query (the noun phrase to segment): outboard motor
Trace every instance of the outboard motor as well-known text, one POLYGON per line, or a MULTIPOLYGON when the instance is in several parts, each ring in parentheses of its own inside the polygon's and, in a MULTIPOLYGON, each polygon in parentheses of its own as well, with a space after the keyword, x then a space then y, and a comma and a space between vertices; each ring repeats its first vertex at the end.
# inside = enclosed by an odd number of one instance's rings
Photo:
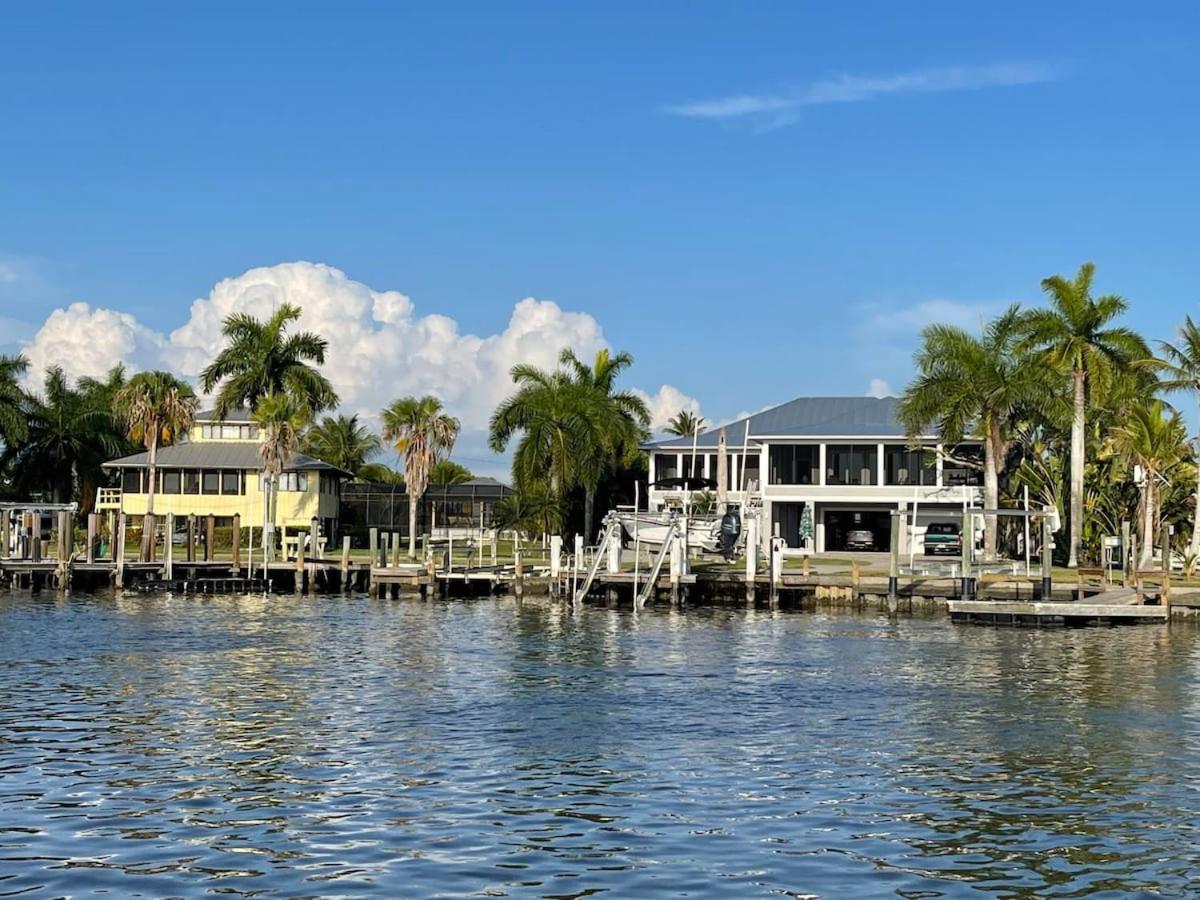
POLYGON ((721 555, 728 561, 732 561, 736 555, 736 548, 741 529, 740 515, 735 508, 729 508, 721 518, 719 543, 721 555))

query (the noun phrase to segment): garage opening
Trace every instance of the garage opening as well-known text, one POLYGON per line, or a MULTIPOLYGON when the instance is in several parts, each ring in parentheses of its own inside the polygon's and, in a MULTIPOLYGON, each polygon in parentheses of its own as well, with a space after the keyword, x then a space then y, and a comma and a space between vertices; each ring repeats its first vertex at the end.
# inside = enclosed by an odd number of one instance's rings
POLYGON ((887 551, 890 547, 891 519, 890 510, 827 510, 825 514, 825 548, 827 552, 868 550, 887 551))

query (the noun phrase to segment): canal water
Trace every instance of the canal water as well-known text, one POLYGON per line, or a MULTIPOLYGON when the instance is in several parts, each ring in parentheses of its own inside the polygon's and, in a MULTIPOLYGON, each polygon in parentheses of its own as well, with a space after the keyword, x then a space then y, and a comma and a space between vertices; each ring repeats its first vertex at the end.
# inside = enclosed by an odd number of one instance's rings
POLYGON ((0 895, 164 895, 609 896, 1061 896, 1200 893, 1200 629, 1186 625, 1035 631, 950 625, 945 619, 719 609, 620 611, 592 607, 574 614, 544 601, 433 602, 327 598, 0 595, 0 895))

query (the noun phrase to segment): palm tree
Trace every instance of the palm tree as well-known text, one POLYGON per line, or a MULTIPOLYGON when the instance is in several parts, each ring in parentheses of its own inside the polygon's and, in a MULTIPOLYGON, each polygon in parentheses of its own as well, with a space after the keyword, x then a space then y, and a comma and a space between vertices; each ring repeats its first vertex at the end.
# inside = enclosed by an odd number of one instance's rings
POLYGON ((220 385, 213 412, 221 419, 233 408, 244 407, 253 411, 262 399, 272 394, 289 394, 293 405, 304 405, 312 414, 336 406, 338 398, 331 384, 315 366, 324 364, 327 341, 311 331, 287 335, 288 324, 300 318, 301 308, 285 303, 268 320, 260 321, 245 313, 235 313, 224 320, 223 331, 227 344, 200 374, 201 387, 207 395, 220 385))
POLYGON ((511 376, 518 390, 494 409, 489 425, 489 445, 494 452, 503 453, 516 433, 522 433, 513 457, 512 470, 518 490, 538 482, 546 482, 552 495, 561 503, 565 491, 576 483, 575 463, 586 447, 584 407, 579 398, 585 392, 560 370, 547 371, 521 363, 511 369, 511 376))
POLYGON ((1048 364, 1070 376, 1073 415, 1071 427, 1070 475, 1069 567, 1077 567, 1083 530, 1083 509, 1086 413, 1089 397, 1111 380, 1114 372, 1150 355, 1143 339, 1128 328, 1110 325, 1116 318, 1127 310, 1128 303, 1117 295, 1107 295, 1097 298, 1090 296, 1095 265, 1084 263, 1073 280, 1056 275, 1042 281, 1042 287, 1050 301, 1050 308, 1033 310, 1026 315, 1029 345, 1043 349, 1048 364))
POLYGON ((18 444, 6 446, 2 462, 11 463, 14 484, 23 494, 48 488, 54 502, 66 502, 82 482, 84 473, 99 471, 102 464, 122 448, 116 433, 111 409, 94 405, 86 394, 71 385, 60 367, 52 367, 46 371, 42 393, 28 396, 26 403, 26 438, 18 444))
MULTIPOLYGON (((1160 373, 1160 387, 1167 391, 1191 390, 1200 405, 1200 328, 1188 314, 1179 332, 1179 344, 1159 341, 1161 359, 1155 361, 1154 366, 1160 373)), ((1193 509, 1192 531, 1189 548, 1189 557, 1200 557, 1200 481, 1198 481, 1193 509)), ((1200 480, 1200 436, 1195 442, 1197 476, 1200 480)))
POLYGON ((535 483, 515 491, 497 503, 494 514, 496 526, 500 529, 533 534, 550 534, 558 532, 563 524, 561 503, 544 483, 535 483))
POLYGON ((276 519, 280 475, 287 466, 294 452, 301 433, 309 420, 309 407, 299 404, 287 393, 269 393, 258 400, 252 419, 260 428, 259 454, 268 486, 267 508, 267 527, 262 544, 269 554, 274 555, 274 528, 276 519))
POLYGON ((473 473, 466 467, 451 460, 439 460, 429 469, 428 484, 432 486, 441 486, 459 484, 469 481, 473 478, 473 473))
MULTIPOLYGON (((979 338, 953 325, 931 325, 922 332, 923 345, 914 358, 919 374, 900 398, 898 414, 911 438, 916 439, 934 424, 943 442, 956 444, 972 433, 983 440, 984 506, 992 510, 999 507, 999 475, 1012 441, 1014 420, 1027 408, 1044 406, 1048 398, 1043 367, 1031 364, 1029 356, 1021 352, 1022 315, 1015 304, 985 327, 979 338)), ((997 544, 997 517, 985 516, 985 558, 995 559, 997 544)))
MULTIPOLYGON (((1110 437, 1116 450, 1130 463, 1141 467, 1142 475, 1139 486, 1141 493, 1141 556, 1138 566, 1143 569, 1152 561, 1154 536, 1157 529, 1157 501, 1160 494, 1160 480, 1165 480, 1173 468, 1187 458, 1186 430, 1182 419, 1177 412, 1167 410, 1162 401, 1154 400, 1149 405, 1132 408, 1126 421, 1110 430, 1110 437)), ((1164 562, 1169 558, 1169 547, 1163 546, 1164 562)))
POLYGON ((443 405, 436 397, 428 395, 421 398, 407 397, 394 400, 382 413, 384 439, 393 442, 397 452, 405 455, 405 480, 409 503, 409 558, 415 558, 418 505, 427 487, 430 469, 443 455, 451 452, 461 427, 459 420, 443 412, 443 405))
POLYGON ((356 477, 356 481, 400 486, 404 486, 404 474, 383 463, 373 462, 364 464, 358 471, 356 477))
POLYGON ((7 447, 19 441, 24 440, 28 433, 26 394, 21 386, 18 378, 28 370, 28 361, 21 355, 12 356, 0 355, 0 443, 7 447))
POLYGON ((301 440, 301 449, 306 453, 355 475, 367 464, 368 459, 380 452, 381 444, 379 437, 360 424, 357 415, 325 416, 320 423, 312 425, 304 434, 301 440))
POLYGON ((143 558, 148 558, 154 527, 154 504, 157 474, 157 452, 160 445, 170 445, 192 428, 198 400, 191 386, 166 372, 148 371, 135 374, 114 396, 114 411, 127 428, 130 439, 143 445, 147 450, 147 469, 149 482, 147 489, 147 507, 143 525, 142 548, 143 558))
POLYGON ((632 356, 624 351, 612 356, 606 348, 599 351, 590 367, 579 360, 569 348, 560 355, 560 364, 566 368, 575 384, 583 389, 582 399, 588 408, 582 420, 590 425, 587 442, 593 446, 591 452, 583 454, 577 461, 579 479, 584 489, 584 540, 591 540, 593 529, 595 494, 600 480, 606 472, 621 462, 629 463, 639 454, 639 443, 648 436, 650 417, 645 401, 631 391, 614 391, 616 378, 634 363, 632 356))
POLYGON ((705 418, 682 408, 676 415, 669 420, 664 430, 667 434, 690 437, 704 427, 705 418))

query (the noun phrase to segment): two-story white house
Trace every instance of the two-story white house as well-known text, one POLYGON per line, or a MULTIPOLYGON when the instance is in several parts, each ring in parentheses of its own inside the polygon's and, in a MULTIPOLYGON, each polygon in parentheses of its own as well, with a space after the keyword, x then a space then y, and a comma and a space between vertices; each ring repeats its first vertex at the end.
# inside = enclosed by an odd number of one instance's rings
MULTIPOLYGON (((981 445, 971 442, 944 448, 935 434, 925 435, 911 442, 896 415, 898 399, 891 397, 802 397, 726 425, 728 502, 735 504, 761 499, 764 521, 792 548, 824 552, 845 550, 848 531, 871 530, 876 550, 890 547, 891 511, 904 509, 915 540, 920 541, 927 525, 941 520, 960 524, 963 505, 982 506, 981 470, 963 461, 982 459, 981 445)), ((718 469, 717 451, 722 427, 702 431, 693 441, 692 437, 674 437, 642 445, 649 455, 649 508, 654 511, 680 498, 679 488, 662 488, 664 480, 693 477, 716 480, 718 469)))

